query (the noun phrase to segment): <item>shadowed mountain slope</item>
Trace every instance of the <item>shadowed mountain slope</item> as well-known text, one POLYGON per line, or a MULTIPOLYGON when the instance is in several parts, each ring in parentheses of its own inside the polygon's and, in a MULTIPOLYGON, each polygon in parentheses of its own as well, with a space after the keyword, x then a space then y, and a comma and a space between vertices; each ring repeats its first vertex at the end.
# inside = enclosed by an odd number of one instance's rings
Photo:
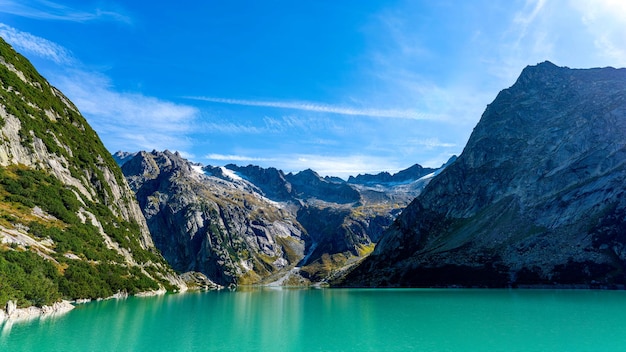
POLYGON ((378 244, 373 253, 341 283, 351 286, 500 286, 552 285, 622 287, 626 282, 626 69, 603 68, 591 69, 570 69, 545 62, 524 69, 514 86, 502 91, 487 108, 458 160, 433 179, 418 198, 409 205, 378 244))

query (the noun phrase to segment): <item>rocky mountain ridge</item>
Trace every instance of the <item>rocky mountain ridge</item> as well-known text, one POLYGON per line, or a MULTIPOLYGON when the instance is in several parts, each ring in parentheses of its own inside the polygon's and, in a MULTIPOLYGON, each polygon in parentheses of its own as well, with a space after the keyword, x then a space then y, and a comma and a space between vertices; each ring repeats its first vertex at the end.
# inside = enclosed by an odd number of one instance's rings
POLYGON ((352 265, 369 253, 378 239, 404 206, 418 194, 431 177, 420 176, 411 180, 406 176, 402 185, 383 181, 366 186, 321 176, 312 170, 286 174, 280 170, 249 165, 244 167, 231 164, 219 167, 193 164, 176 153, 155 151, 131 154, 119 152, 114 155, 136 194, 157 246, 176 270, 198 270, 222 285, 239 284, 306 284, 324 281, 346 266, 352 265), (217 241, 217 233, 225 239, 217 241))
POLYGON ((152 151, 152 153, 140 152, 122 165, 122 169, 135 193, 146 218, 156 245, 174 268, 180 271, 196 270, 203 273, 216 282, 226 286, 237 282, 254 283, 291 265, 295 265, 298 257, 303 256, 304 246, 300 238, 305 234, 288 212, 274 205, 267 199, 254 192, 250 185, 225 180, 206 175, 202 170, 181 157, 178 153, 152 151))
POLYGON ((418 164, 412 166, 393 175, 388 172, 381 172, 375 175, 367 174, 360 174, 355 177, 351 176, 348 178, 347 183, 356 184, 369 184, 392 183, 401 183, 414 181, 438 170, 434 168, 425 168, 418 164))
POLYGON ((409 205, 382 239, 373 253, 341 283, 351 286, 478 286, 496 287, 519 286, 624 287, 626 260, 625 234, 626 224, 626 69, 570 69, 545 62, 525 68, 513 86, 500 92, 493 103, 489 104, 458 160, 431 181, 420 196, 409 205))

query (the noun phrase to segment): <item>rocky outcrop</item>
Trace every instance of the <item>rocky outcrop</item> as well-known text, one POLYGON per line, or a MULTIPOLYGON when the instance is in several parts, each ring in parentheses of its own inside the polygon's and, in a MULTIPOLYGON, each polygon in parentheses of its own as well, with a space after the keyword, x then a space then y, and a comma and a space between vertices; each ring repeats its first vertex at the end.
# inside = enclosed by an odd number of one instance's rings
POLYGON ((209 290, 219 290, 225 287, 217 284, 212 281, 205 275, 199 272, 188 271, 182 274, 181 277, 185 282, 190 289, 209 290))
POLYGON ((252 191, 254 187, 241 179, 227 180, 208 175, 176 153, 154 151, 150 153, 141 152, 123 165, 123 170, 135 192, 148 223, 155 243, 172 266, 179 271, 197 271, 207 275, 209 279, 223 286, 236 283, 257 283, 268 277, 290 269, 304 256, 304 240, 306 234, 291 214, 261 195, 252 191))
MULTIPOLYGON (((231 170, 242 177, 258 188, 263 195, 268 198, 277 201, 288 201, 294 198, 294 192, 292 184, 286 179, 286 175, 282 171, 275 168, 262 168, 258 166, 252 165, 241 167, 233 164, 225 165, 225 169, 231 170)), ((225 177, 220 167, 214 167, 208 166, 203 169, 217 176, 223 178, 225 177)))
POLYGON ((4 309, 0 309, 0 325, 6 321, 11 321, 11 322, 34 319, 36 318, 64 314, 74 309, 74 305, 67 301, 56 302, 50 306, 35 307, 33 306, 25 308, 18 308, 16 302, 12 301, 8 301, 4 309))
POLYGON ((419 197, 407 208, 383 237, 373 254, 369 257, 342 282, 345 286, 514 286, 555 285, 595 287, 623 287, 626 282, 626 242, 624 238, 626 213, 626 70, 609 68, 578 70, 561 67, 546 62, 525 68, 515 84, 501 92, 487 108, 459 159, 434 178, 419 197))
POLYGON ((298 210, 297 219, 307 231, 312 239, 307 245, 307 258, 302 261, 300 265, 306 265, 320 258, 325 254, 350 253, 355 256, 359 256, 362 249, 377 242, 382 234, 392 223, 395 217, 392 213, 371 211, 362 213, 368 210, 357 210, 345 207, 321 207, 314 205, 304 205, 298 210))
POLYGON ((290 173, 286 175, 286 179, 291 183, 293 190, 294 196, 301 199, 312 198, 332 203, 343 204, 347 204, 359 202, 361 198, 359 192, 345 182, 333 182, 321 177, 313 170, 308 169, 294 174, 290 173))

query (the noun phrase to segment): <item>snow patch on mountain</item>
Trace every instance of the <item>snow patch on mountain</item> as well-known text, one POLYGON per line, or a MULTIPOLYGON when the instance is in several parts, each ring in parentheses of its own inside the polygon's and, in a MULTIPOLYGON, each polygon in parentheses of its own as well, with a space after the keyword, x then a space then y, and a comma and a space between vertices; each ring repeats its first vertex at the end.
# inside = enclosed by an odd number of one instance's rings
POLYGON ((206 175, 205 171, 203 170, 203 166, 199 164, 195 165, 191 164, 191 168, 195 173, 203 175, 206 175))
POLYGON ((234 181, 241 181, 244 179, 238 175, 233 171, 222 166, 220 168, 224 176, 229 178, 233 180, 234 181))

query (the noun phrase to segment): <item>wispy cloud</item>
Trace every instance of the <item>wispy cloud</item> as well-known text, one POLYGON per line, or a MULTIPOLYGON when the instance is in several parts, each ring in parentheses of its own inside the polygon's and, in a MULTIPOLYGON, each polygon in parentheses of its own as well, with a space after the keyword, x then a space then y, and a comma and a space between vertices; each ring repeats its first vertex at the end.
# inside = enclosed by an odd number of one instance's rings
POLYGON ((236 123, 225 121, 220 121, 218 122, 207 122, 201 124, 202 130, 208 133, 209 132, 223 134, 260 134, 269 132, 264 127, 241 123, 236 123))
POLYGON ((40 37, 35 36, 28 33, 22 32, 14 28, 3 23, 0 23, 0 37, 4 38, 9 43, 17 50, 25 54, 32 54, 52 61, 58 64, 63 64, 65 65, 73 63, 75 60, 70 52, 63 47, 55 43, 40 37))
POLYGON ((280 165, 283 165, 286 171, 297 171, 311 168, 323 176, 336 176, 344 178, 366 173, 375 174, 383 171, 396 172, 408 167, 410 165, 401 165, 396 162, 386 157, 378 157, 362 155, 332 156, 326 155, 304 154, 297 154, 280 158, 280 165))
POLYGON ((133 151, 143 149, 176 149, 183 152, 190 144, 187 134, 193 131, 193 125, 199 112, 196 108, 171 102, 137 93, 118 92, 108 77, 100 73, 76 68, 81 65, 66 48, 43 38, 0 24, 0 34, 12 45, 25 53, 39 56, 55 63, 53 70, 46 75, 49 81, 67 95, 85 116, 110 150, 126 150, 133 151))
POLYGON ((508 27, 500 38, 493 38, 492 42, 497 43, 500 54, 492 65, 501 77, 506 77, 512 82, 519 74, 520 69, 527 65, 533 64, 549 59, 557 64, 573 67, 626 66, 626 37, 624 33, 624 23, 626 23, 626 3, 619 0, 598 0, 593 2, 582 0, 527 0, 524 5, 515 11, 508 27))
MULTIPOLYGON (((489 64, 485 69, 496 80, 500 81, 504 88, 514 83, 520 72, 525 66, 548 60, 558 60, 554 57, 555 45, 554 31, 550 30, 556 20, 551 16, 553 7, 551 3, 544 0, 525 0, 522 6, 511 6, 510 10, 497 13, 500 17, 502 31, 491 33, 484 32, 483 51, 489 56, 482 59, 489 64)), ((568 10, 563 8, 564 12, 568 10)))
POLYGON ((450 148, 455 147, 458 145, 454 143, 450 143, 442 142, 436 137, 431 137, 433 138, 422 139, 410 141, 408 142, 411 144, 422 146, 426 147, 427 149, 442 148, 450 148))
POLYGON ((129 24, 132 22, 129 16, 123 14, 117 11, 99 8, 84 10, 73 8, 56 2, 45 0, 21 0, 17 1, 11 0, 0 0, 0 13, 4 13, 29 18, 44 20, 71 21, 72 22, 85 22, 97 20, 106 20, 126 23, 129 24))
POLYGON ((535 20, 543 8, 547 0, 526 0, 525 6, 522 10, 515 14, 513 22, 520 27, 518 40, 521 40, 526 34, 528 28, 535 20))
POLYGON ((233 155, 217 154, 213 153, 205 156, 206 159, 217 161, 221 161, 242 162, 251 162, 268 161, 272 161, 276 159, 269 158, 255 157, 240 155, 233 155))
POLYGON ((158 149, 178 149, 182 151, 189 146, 190 142, 186 139, 187 134, 192 132, 195 119, 199 112, 196 108, 190 106, 182 105, 137 93, 121 93, 116 91, 107 77, 98 73, 75 70, 66 70, 59 74, 52 75, 51 80, 72 100, 98 132, 108 147, 115 150, 120 149, 158 149))
POLYGON ((619 0, 599 0, 592 2, 577 0, 571 0, 572 5, 579 13, 584 27, 594 36, 594 44, 599 54, 612 62, 616 66, 626 66, 626 37, 624 34, 624 23, 626 23, 626 2, 619 0))
POLYGON ((298 101, 294 102, 255 100, 232 99, 212 97, 192 96, 184 98, 223 104, 263 107, 309 111, 345 115, 362 116, 388 118, 415 119, 420 120, 429 120, 438 119, 439 116, 434 115, 412 110, 385 109, 365 108, 360 108, 330 105, 318 103, 298 101))

